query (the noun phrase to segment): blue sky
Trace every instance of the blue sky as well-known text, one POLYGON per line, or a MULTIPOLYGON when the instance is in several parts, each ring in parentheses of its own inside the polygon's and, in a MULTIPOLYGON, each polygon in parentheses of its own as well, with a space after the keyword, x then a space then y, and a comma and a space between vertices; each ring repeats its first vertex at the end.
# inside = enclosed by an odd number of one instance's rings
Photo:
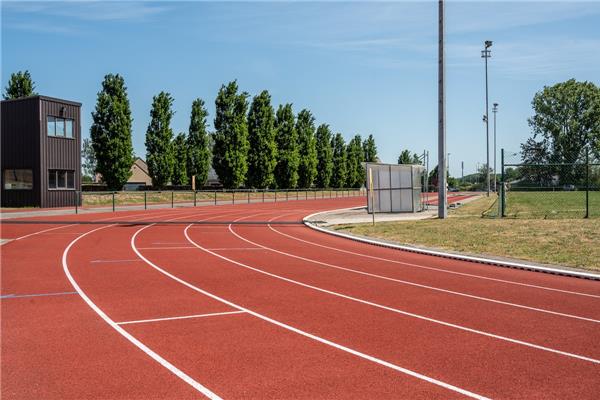
MULTIPOLYGON (((349 139, 355 134, 374 135, 383 162, 395 162, 402 148, 418 152, 429 149, 433 168, 437 159, 437 1, 406 2, 58 2, 2 1, 2 85, 3 89, 11 72, 28 69, 33 75, 38 93, 82 102, 82 131, 88 137, 92 111, 102 78, 107 73, 119 73, 126 78, 133 115, 134 146, 137 154, 145 157, 144 139, 152 97, 163 89, 175 97, 173 132, 187 131, 192 100, 199 96, 207 102, 212 124, 216 92, 222 84, 237 78, 240 88, 253 95, 268 88, 275 104, 293 102, 295 111, 308 107, 315 115, 317 123, 326 123, 349 139)), ((494 40, 489 64, 490 104, 498 101, 498 148, 516 149, 531 134, 526 120, 531 114, 530 100, 541 87, 572 78, 600 83, 600 2, 518 2, 476 1, 449 1, 446 7, 447 41, 447 132, 452 176, 460 176, 460 162, 465 161, 465 174, 475 171, 476 162, 485 162, 484 89, 484 66, 479 54, 484 40, 494 40)))

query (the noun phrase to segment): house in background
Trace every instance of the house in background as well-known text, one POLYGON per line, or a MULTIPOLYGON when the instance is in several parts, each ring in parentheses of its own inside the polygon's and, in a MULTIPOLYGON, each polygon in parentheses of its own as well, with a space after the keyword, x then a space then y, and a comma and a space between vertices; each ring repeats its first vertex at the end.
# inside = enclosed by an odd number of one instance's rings
POLYGON ((123 190, 139 190, 152 185, 152 180, 149 174, 147 163, 142 159, 137 156, 131 168, 131 172, 132 174, 124 186, 123 190))
POLYGON ((80 188, 81 176, 81 138, 80 115, 81 103, 38 95, 17 99, 5 100, 1 102, 1 125, 0 129, 1 157, 1 207, 56 207, 73 206, 77 200, 77 192, 80 188))

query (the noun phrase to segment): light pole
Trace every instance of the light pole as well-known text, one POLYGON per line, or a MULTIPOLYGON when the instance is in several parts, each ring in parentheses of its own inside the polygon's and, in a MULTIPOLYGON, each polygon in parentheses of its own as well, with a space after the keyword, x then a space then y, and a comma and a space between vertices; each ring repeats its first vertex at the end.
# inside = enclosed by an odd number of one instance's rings
POLYGON ((438 92, 438 218, 443 219, 447 218, 447 195, 446 172, 446 141, 445 118, 445 83, 444 79, 445 71, 444 44, 444 0, 439 0, 438 7, 438 92))
POLYGON ((494 155, 493 159, 494 167, 493 174, 494 172, 494 190, 497 194, 497 183, 496 162, 496 115, 498 111, 498 103, 493 103, 493 107, 492 109, 494 116, 494 155))
POLYGON ((490 192, 490 185, 489 162, 489 120, 488 116, 489 112, 488 97, 488 60, 491 56, 491 52, 489 49, 492 45, 492 41, 486 40, 484 43, 484 50, 481 51, 481 57, 485 59, 485 78, 486 100, 486 111, 485 115, 486 131, 486 165, 487 169, 486 173, 487 179, 487 195, 489 198, 490 192))

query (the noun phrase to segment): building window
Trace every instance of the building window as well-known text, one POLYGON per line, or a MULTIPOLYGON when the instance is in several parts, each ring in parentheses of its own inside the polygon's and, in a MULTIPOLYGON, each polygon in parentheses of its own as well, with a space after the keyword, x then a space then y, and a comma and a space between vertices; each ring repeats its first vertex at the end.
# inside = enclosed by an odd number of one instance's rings
POLYGON ((55 136, 62 137, 73 138, 73 120, 51 116, 47 116, 47 132, 48 136, 55 136))
POLYGON ((49 170, 48 175, 48 189, 74 189, 74 171, 60 170, 49 170))
POLYGON ((4 172, 4 190, 31 190, 33 187, 33 175, 31 169, 5 169, 4 172))

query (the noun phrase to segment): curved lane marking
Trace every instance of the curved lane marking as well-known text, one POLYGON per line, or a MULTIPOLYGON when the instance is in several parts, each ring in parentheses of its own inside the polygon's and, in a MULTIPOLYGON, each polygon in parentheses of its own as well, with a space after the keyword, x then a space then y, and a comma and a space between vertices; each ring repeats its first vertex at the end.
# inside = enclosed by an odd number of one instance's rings
POLYGON ((333 250, 348 254, 360 256, 367 258, 374 259, 417 268, 458 275, 465 276, 478 279, 494 281, 509 284, 534 288, 543 290, 554 291, 569 294, 595 298, 600 299, 600 295, 578 292, 525 283, 512 281, 466 273, 421 265, 380 257, 370 255, 332 247, 324 245, 303 239, 297 238, 293 236, 283 233, 269 225, 269 228, 275 232, 292 239, 316 246, 333 250))
POLYGON ((187 233, 188 226, 184 232, 191 244, 208 253, 241 267, 297 285, 345 299, 396 313, 464 331, 496 339, 561 355, 593 363, 600 364, 600 360, 572 353, 561 351, 532 343, 519 340, 474 329, 413 313, 361 299, 311 285, 281 276, 256 268, 221 255, 199 245, 191 239, 187 233))
POLYGON ((489 298, 478 296, 456 291, 425 285, 409 281, 389 277, 382 275, 375 274, 340 266, 296 255, 282 251, 266 246, 260 244, 243 237, 233 230, 232 225, 229 225, 229 230, 238 238, 248 243, 266 250, 274 252, 285 256, 320 265, 326 267, 345 271, 375 278, 394 282, 431 290, 488 302, 544 313, 596 323, 600 323, 600 320, 569 314, 528 306, 489 298))
MULTIPOLYGON (((166 360, 120 326, 106 314, 88 297, 75 280, 71 274, 68 265, 68 254, 71 248, 82 238, 90 234, 100 230, 116 226, 114 225, 109 225, 94 229, 79 236, 69 243, 63 253, 62 260, 63 270, 69 281, 81 297, 96 314, 97 314, 110 326, 129 341, 165 368, 211 400, 222 400, 219 396, 198 382, 166 360)), ((188 214, 182 218, 189 218, 188 214)), ((195 213, 191 215, 197 215, 200 213, 195 213)), ((145 228, 152 225, 148 225, 143 228, 145 228)))
MULTIPOLYGON (((416 378, 464 395, 468 397, 483 400, 488 398, 469 391, 407 369, 361 352, 352 349, 328 340, 283 323, 236 304, 193 285, 161 268, 146 258, 140 253, 135 245, 135 240, 138 234, 149 226, 146 226, 137 231, 132 237, 131 242, 131 246, 135 253, 151 267, 168 277, 193 290, 206 296, 211 298, 270 323, 303 336, 335 348, 351 354, 416 378)), ((188 235, 188 228, 193 225, 188 225, 184 231, 185 236, 192 242, 188 235)), ((219 257, 219 254, 208 252, 219 257)))

